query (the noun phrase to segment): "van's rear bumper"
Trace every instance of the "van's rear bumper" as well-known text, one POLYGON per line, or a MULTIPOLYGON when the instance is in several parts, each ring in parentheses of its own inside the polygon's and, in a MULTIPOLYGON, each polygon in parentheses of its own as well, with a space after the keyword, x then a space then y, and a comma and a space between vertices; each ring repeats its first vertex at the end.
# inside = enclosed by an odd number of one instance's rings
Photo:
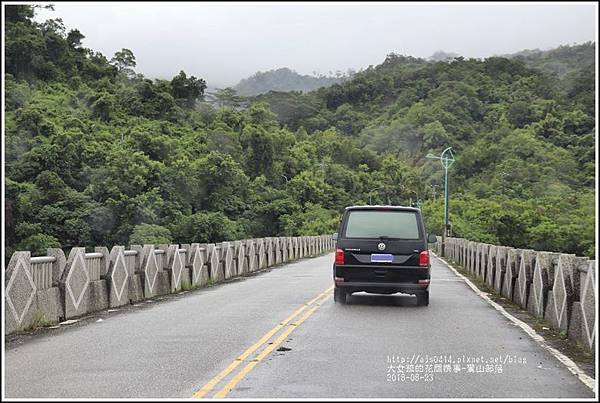
POLYGON ((343 287, 348 291, 353 292, 364 291, 378 293, 378 292, 385 293, 401 292, 411 294, 425 290, 429 287, 430 279, 430 267, 408 266, 374 265, 365 266, 359 265, 334 265, 334 282, 336 286, 343 287))
POLYGON ((342 287, 348 291, 355 292, 363 291, 376 293, 381 292, 401 292, 410 294, 426 290, 428 289, 429 283, 425 284, 403 283, 385 283, 363 282, 341 282, 335 281, 335 286, 342 287))
POLYGON ((430 267, 410 266, 376 265, 339 265, 333 264, 334 277, 344 278, 345 282, 363 282, 386 283, 415 283, 421 280, 427 280, 431 278, 430 273, 430 267))

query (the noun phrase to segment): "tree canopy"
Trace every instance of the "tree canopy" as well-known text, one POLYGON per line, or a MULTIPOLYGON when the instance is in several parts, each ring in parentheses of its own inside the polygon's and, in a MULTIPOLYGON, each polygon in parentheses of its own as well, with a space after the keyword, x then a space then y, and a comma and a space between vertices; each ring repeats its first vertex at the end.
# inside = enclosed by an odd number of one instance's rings
MULTIPOLYGON (((110 59, 81 45, 85 35, 77 30, 66 32, 60 19, 34 22, 34 6, 6 5, 5 146, 6 256, 16 249, 44 253, 45 248, 162 242, 204 242, 246 237, 307 235, 335 231, 343 207, 362 203, 421 204, 430 231, 439 233, 443 217, 443 170, 439 162, 423 158, 452 145, 457 160, 450 170, 450 217, 454 235, 511 246, 592 256, 594 252, 594 147, 595 138, 594 65, 574 63, 564 75, 553 74, 516 58, 494 57, 483 60, 455 58, 433 61, 390 53, 381 64, 356 73, 351 78, 312 92, 270 92, 253 97, 239 97, 234 89, 220 90, 215 102, 204 98, 206 81, 182 71, 170 80, 151 80, 134 71, 136 55, 124 48, 110 59)), ((588 45, 569 47, 569 57, 587 49, 588 45)))

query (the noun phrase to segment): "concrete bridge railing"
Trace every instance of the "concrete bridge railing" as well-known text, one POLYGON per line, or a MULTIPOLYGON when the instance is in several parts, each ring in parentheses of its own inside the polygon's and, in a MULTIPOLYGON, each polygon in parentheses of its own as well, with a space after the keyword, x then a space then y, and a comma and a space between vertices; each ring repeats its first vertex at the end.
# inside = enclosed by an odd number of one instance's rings
MULTIPOLYGON (((459 264, 468 271, 491 287, 498 293, 528 311, 535 316, 547 320, 553 328, 566 334, 567 338, 579 343, 589 350, 595 351, 597 328, 595 315, 597 284, 595 274, 597 268, 596 261, 574 255, 514 248, 470 241, 462 238, 446 238, 446 257, 459 264)), ((432 249, 439 254, 441 249, 441 236, 432 249)))
POLYGON ((138 302, 150 298, 180 291, 190 287, 202 287, 252 273, 279 264, 331 251, 336 246, 330 235, 293 237, 273 237, 202 244, 147 245, 115 246, 109 251, 106 247, 96 247, 93 252, 86 253, 85 248, 74 247, 67 257, 61 248, 47 249, 47 256, 32 257, 29 251, 20 251, 13 254, 5 272, 5 324, 6 334, 28 329, 40 321, 57 322, 82 316, 93 312, 138 302))

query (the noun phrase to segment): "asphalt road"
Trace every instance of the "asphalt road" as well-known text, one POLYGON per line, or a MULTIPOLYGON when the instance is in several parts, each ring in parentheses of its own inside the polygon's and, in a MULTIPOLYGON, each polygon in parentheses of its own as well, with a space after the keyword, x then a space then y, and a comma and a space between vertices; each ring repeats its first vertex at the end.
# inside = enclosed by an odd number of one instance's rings
POLYGON ((5 396, 9 398, 26 397, 51 398, 188 398, 192 397, 263 398, 357 398, 480 397, 484 398, 551 397, 591 398, 595 395, 561 363, 479 297, 437 259, 433 258, 433 276, 429 307, 417 307, 415 297, 403 295, 383 296, 354 294, 347 305, 334 304, 330 288, 332 254, 276 267, 266 273, 114 313, 103 313, 81 325, 75 325, 7 344, 5 358, 5 396))

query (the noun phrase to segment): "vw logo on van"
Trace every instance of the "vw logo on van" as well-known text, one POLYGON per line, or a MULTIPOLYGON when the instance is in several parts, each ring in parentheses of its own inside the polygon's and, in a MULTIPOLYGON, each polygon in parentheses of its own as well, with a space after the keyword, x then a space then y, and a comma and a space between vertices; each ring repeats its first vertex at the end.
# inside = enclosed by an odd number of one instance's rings
POLYGON ((385 243, 379 243, 378 245, 378 249, 381 251, 385 250, 386 246, 385 243))

